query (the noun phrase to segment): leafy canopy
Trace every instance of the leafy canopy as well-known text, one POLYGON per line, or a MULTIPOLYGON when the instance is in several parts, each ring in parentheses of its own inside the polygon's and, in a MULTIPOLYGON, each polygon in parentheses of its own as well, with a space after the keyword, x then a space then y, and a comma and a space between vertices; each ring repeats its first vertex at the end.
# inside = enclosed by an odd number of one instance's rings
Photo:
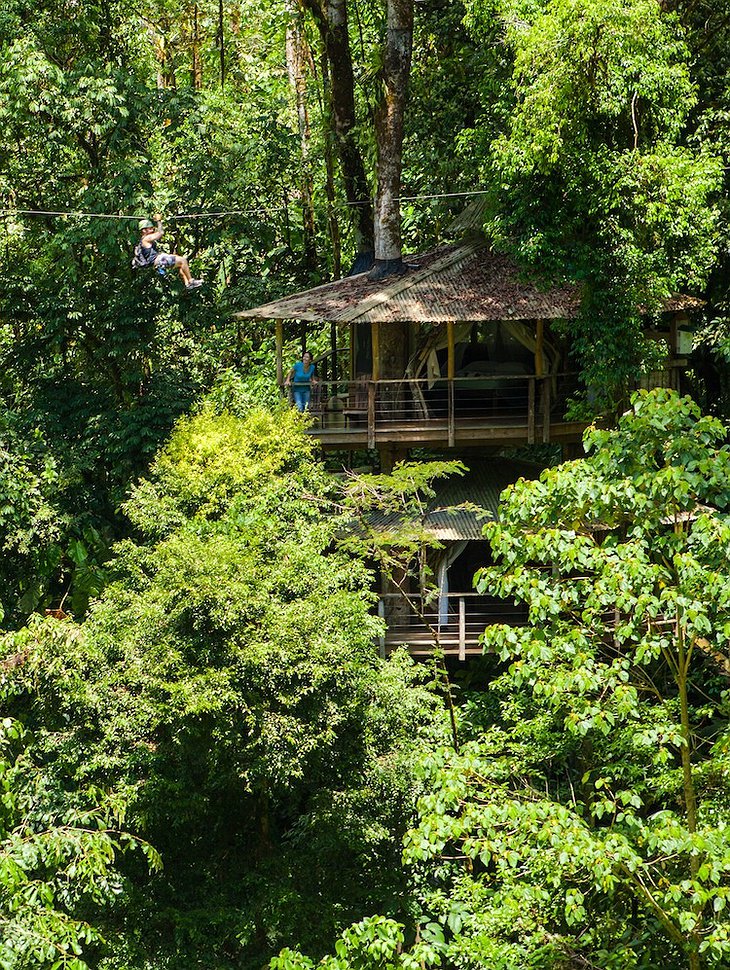
POLYGON ((423 895, 444 919, 456 905, 464 909, 449 952, 465 967, 477 952, 506 966, 557 965, 575 956, 615 968, 659 965, 724 966, 730 947, 726 905, 730 890, 729 846, 726 826, 728 765, 727 676, 730 628, 729 528, 723 513, 730 502, 730 454, 721 422, 701 416, 695 404, 667 390, 638 394, 616 430, 590 430, 585 437, 588 457, 544 472, 539 482, 520 481, 505 492, 499 522, 487 527, 496 563, 479 574, 478 589, 526 604, 529 619, 525 628, 488 627, 483 642, 509 666, 490 688, 501 712, 458 757, 442 752, 427 765, 428 794, 420 802, 421 823, 407 838, 406 858, 419 866, 440 864, 443 887, 423 895), (516 899, 523 915, 515 922, 516 899))
POLYGON ((511 78, 500 106, 495 104, 483 128, 475 127, 464 143, 483 157, 483 172, 494 193, 494 211, 486 226, 496 241, 554 281, 568 277, 586 284, 576 346, 594 395, 605 389, 609 395, 629 378, 648 349, 642 346, 639 314, 658 309, 666 297, 682 288, 702 286, 717 254, 718 214, 714 201, 721 185, 722 161, 711 145, 689 138, 686 127, 697 96, 690 69, 691 59, 678 18, 653 0, 471 0, 467 20, 477 38, 497 35, 511 56, 511 78), (496 114, 501 130, 494 136, 496 114))

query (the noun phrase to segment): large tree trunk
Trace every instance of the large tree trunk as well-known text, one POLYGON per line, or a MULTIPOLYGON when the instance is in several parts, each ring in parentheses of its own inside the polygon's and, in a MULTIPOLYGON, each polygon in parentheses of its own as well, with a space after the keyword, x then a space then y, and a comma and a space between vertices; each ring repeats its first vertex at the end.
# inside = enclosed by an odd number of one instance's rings
POLYGON ((313 202, 313 183, 311 167, 311 135, 306 97, 307 93, 306 70, 308 60, 301 21, 301 11, 294 0, 287 0, 287 9, 289 16, 286 38, 287 65, 290 82, 295 99, 302 160, 301 184, 305 261, 308 270, 312 271, 316 268, 315 221, 313 202))
MULTIPOLYGON (((326 175, 325 187, 327 200, 327 220, 332 249, 332 272, 335 279, 340 278, 342 272, 341 267, 341 239, 336 204, 335 171, 335 161, 333 149, 333 137, 331 124, 325 132, 324 143, 323 147, 326 175)), ((320 63, 322 75, 320 106, 323 117, 331 113, 329 109, 331 105, 329 93, 330 89, 329 66, 325 52, 322 50, 320 63)))
POLYGON ((377 167, 377 189, 375 211, 375 265, 370 277, 376 279, 403 270, 400 225, 400 191, 405 108, 411 64, 413 32, 413 0, 387 0, 387 35, 383 67, 383 94, 376 113, 377 167))
POLYGON ((331 87, 329 93, 335 139, 347 200, 352 205, 358 257, 354 269, 360 270, 372 264, 373 247, 373 215, 369 186, 361 153, 356 138, 357 119, 355 110, 354 79, 349 39, 346 0, 300 0, 312 15, 318 27, 328 64, 331 87))

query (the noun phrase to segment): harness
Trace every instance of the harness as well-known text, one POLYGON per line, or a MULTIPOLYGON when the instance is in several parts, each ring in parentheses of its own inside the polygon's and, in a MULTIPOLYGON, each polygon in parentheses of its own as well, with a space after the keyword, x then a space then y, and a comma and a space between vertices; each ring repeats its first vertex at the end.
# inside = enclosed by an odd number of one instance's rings
POLYGON ((158 255, 158 251, 154 245, 145 246, 140 242, 135 245, 131 263, 132 269, 138 269, 151 267, 158 255))

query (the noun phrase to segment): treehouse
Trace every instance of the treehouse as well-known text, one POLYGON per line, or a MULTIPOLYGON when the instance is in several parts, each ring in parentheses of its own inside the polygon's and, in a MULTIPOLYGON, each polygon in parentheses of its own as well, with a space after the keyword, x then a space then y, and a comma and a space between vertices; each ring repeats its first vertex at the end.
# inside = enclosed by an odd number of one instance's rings
MULTIPOLYGON (((571 370, 570 323, 580 310, 580 291, 574 286, 543 289, 524 279, 514 261, 495 253, 482 237, 473 239, 410 258, 407 273, 373 284, 364 272, 237 314, 241 318, 273 321, 276 328, 276 381, 284 394, 284 375, 293 361, 283 359, 283 350, 295 334, 305 348, 314 328, 319 328, 318 346, 330 346, 317 360, 320 382, 313 390, 310 407, 314 419, 310 431, 325 448, 351 451, 366 448, 378 451, 381 469, 387 471, 414 446, 446 451, 469 465, 470 475, 442 485, 424 523, 441 545, 429 563, 438 585, 429 594, 391 586, 383 590, 379 610, 388 625, 381 652, 405 643, 414 655, 430 653, 437 642, 446 654, 461 659, 480 651, 479 636, 489 622, 522 622, 514 605, 474 592, 473 575, 489 558, 477 505, 494 518, 501 490, 519 477, 537 477, 541 467, 494 457, 503 448, 546 443, 568 446, 579 443, 586 424, 566 419, 566 401, 578 389, 578 375, 571 370)), ((688 312, 701 304, 686 296, 669 301, 650 335, 664 347, 664 368, 645 379, 646 385, 677 387, 692 344, 688 312)))
MULTIPOLYGON (((410 258, 408 272, 374 284, 364 272, 240 313, 236 317, 274 321, 277 335, 276 379, 283 393, 285 372, 292 362, 283 360, 286 327, 296 323, 303 347, 313 329, 329 325, 330 350, 317 359, 320 382, 309 405, 315 419, 312 432, 327 449, 376 449, 386 469, 413 446, 449 449, 519 446, 540 443, 578 443, 585 425, 565 418, 566 401, 577 388, 578 375, 570 370, 569 322, 580 312, 580 293, 576 285, 545 289, 523 279, 515 262, 494 252, 482 237, 410 258)), ((688 310, 699 303, 690 297, 672 299, 652 335, 666 346, 665 370, 652 377, 653 382, 677 388, 680 368, 686 366, 688 310)))

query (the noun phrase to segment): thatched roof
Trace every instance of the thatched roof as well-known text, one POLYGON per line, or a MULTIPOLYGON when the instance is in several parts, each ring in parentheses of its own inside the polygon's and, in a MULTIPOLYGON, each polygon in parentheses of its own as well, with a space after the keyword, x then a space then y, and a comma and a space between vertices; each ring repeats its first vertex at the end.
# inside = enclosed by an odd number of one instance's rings
MULTIPOLYGON (((366 273, 344 278, 264 305, 236 313, 235 317, 257 319, 326 321, 338 323, 362 322, 369 323, 421 322, 444 323, 450 321, 470 322, 503 320, 572 319, 577 315, 580 304, 580 290, 575 284, 545 289, 526 279, 516 264, 508 257, 495 253, 486 241, 481 239, 438 249, 406 260, 410 267, 407 273, 376 283, 371 282, 366 273)), ((693 309, 702 304, 692 297, 678 296, 667 302, 666 310, 693 309)))
POLYGON ((579 289, 572 286, 543 290, 521 278, 517 265, 506 257, 494 253, 483 240, 438 249, 406 260, 410 267, 407 273, 376 283, 370 282, 366 273, 344 278, 258 307, 237 313, 237 317, 259 319, 289 319, 338 322, 429 322, 571 318, 577 314, 580 301, 579 289))

